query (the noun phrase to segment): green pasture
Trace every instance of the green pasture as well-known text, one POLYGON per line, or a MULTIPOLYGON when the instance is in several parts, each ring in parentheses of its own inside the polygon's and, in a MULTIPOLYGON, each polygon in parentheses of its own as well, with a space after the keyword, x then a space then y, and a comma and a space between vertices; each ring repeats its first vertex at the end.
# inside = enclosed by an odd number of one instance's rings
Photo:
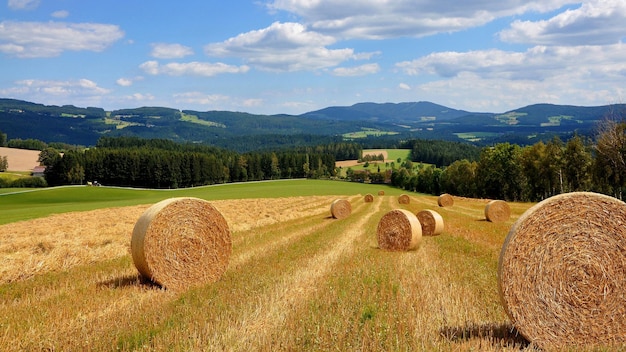
MULTIPOLYGON (((349 167, 343 167, 338 175, 338 176, 342 177, 346 177, 346 171, 350 168, 354 171, 360 171, 367 170, 370 172, 378 172, 379 167, 381 172, 385 172, 386 170, 391 169, 391 162, 387 163, 382 161, 370 161, 366 167, 364 163, 349 167)), ((384 149, 388 155, 388 159, 393 160, 395 168, 399 168, 401 163, 405 161, 410 159, 410 149, 384 149), (396 161, 400 158, 400 164, 396 161)), ((363 155, 366 155, 371 152, 376 150, 372 149, 367 150, 363 150, 363 155)), ((414 163, 414 165, 416 168, 419 163, 414 163)))
POLYGON ((396 135, 398 132, 389 131, 385 131, 377 129, 369 128, 362 128, 361 131, 347 133, 343 134, 343 137, 348 140, 363 138, 370 136, 396 135))
POLYGON ((411 151, 410 149, 386 149, 386 150, 388 154, 388 158, 397 162, 398 157, 399 158, 403 161, 409 159, 411 151))
POLYGON ((318 195, 348 195, 374 193, 382 189, 389 195, 400 195, 403 191, 386 185, 378 185, 326 180, 315 180, 299 179, 297 180, 284 180, 222 184, 192 188, 169 190, 153 190, 105 187, 74 186, 24 190, 25 189, 7 189, 0 193, 0 224, 41 217, 56 213, 79 211, 144 204, 152 204, 165 199, 173 197, 191 196, 209 200, 259 198, 271 198, 318 195))
POLYGON ((467 141, 472 142, 476 142, 481 140, 485 138, 494 137, 498 135, 497 133, 487 132, 465 132, 461 133, 453 133, 458 137, 467 141))

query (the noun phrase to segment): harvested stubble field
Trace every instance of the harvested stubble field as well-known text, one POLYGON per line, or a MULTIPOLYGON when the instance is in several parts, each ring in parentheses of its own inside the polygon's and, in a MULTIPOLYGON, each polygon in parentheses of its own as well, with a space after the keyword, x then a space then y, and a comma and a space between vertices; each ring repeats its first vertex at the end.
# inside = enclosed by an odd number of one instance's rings
POLYGON ((497 277, 498 256, 504 239, 512 224, 531 204, 511 204, 511 219, 500 224, 484 221, 484 200, 457 199, 453 207, 437 208, 437 197, 412 194, 410 204, 399 204, 395 195, 375 196, 371 204, 364 201, 363 194, 210 201, 227 219, 232 232, 233 250, 229 266, 219 282, 177 293, 160 289, 140 279, 131 259, 129 244, 134 222, 151 204, 59 214, 0 226, 0 345, 7 351, 42 350, 227 350, 232 351, 319 350, 364 351, 444 350, 449 351, 534 349, 524 339, 516 335, 499 300, 497 277), (406 209, 415 213, 426 208, 436 209, 445 220, 445 231, 437 237, 423 237, 419 250, 407 252, 385 252, 376 248, 376 226, 383 215, 393 209, 406 209), (348 218, 338 220, 330 217, 330 204, 339 196, 350 201, 353 211, 348 218))

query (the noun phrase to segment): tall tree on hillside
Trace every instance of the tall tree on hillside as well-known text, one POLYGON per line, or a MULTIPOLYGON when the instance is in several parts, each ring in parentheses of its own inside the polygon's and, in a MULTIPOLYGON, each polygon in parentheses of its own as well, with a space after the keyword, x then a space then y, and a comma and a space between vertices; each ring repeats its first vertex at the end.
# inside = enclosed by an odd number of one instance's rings
POLYGON ((483 196, 488 198, 508 200, 513 201, 522 199, 522 193, 524 186, 524 176, 518 161, 521 153, 521 148, 517 145, 506 143, 502 143, 482 150, 478 164, 477 177, 483 192, 483 196))
POLYGON ((564 174, 566 182, 567 191, 584 191, 589 189, 591 185, 591 173, 592 157, 580 136, 576 135, 567 142, 563 151, 563 156, 564 174))
POLYGON ((595 170, 597 175, 603 175, 614 195, 621 199, 622 197, 622 189, 626 182, 626 121, 615 115, 607 118, 599 124, 595 147, 596 155, 596 161, 595 170))
POLYGON ((444 192, 460 196, 471 197, 476 197, 477 193, 476 178, 477 162, 464 159, 454 162, 444 169, 441 176, 441 182, 444 192))
POLYGON ((546 178, 544 166, 544 161, 546 158, 546 145, 541 141, 533 145, 525 147, 522 150, 519 158, 519 162, 523 173, 527 181, 527 186, 524 193, 524 198, 531 201, 536 201, 546 198, 550 192, 550 181, 546 178))
POLYGON ((5 172, 8 168, 8 157, 6 156, 0 156, 0 172, 5 172))
POLYGON ((6 134, 1 131, 0 132, 0 147, 6 147, 7 145, 7 134, 6 134))

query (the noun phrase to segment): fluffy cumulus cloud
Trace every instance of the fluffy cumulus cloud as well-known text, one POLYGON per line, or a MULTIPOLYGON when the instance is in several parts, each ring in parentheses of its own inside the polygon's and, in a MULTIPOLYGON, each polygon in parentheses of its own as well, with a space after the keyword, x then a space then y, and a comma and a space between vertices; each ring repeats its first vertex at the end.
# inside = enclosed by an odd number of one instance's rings
POLYGON ((0 52, 11 55, 24 58, 45 57, 52 57, 60 55, 63 51, 102 51, 124 36, 124 32, 116 25, 89 23, 39 22, 21 22, 5 21, 0 23, 0 52))
POLYGON ((127 87, 132 85, 133 84, 133 80, 128 78, 120 78, 116 80, 116 83, 120 86, 127 87))
POLYGON ((99 106, 103 98, 111 93, 110 90, 99 86, 96 82, 88 79, 68 80, 48 80, 26 79, 14 82, 14 85, 8 88, 0 89, 0 96, 3 96, 40 102, 40 103, 57 105, 64 104, 71 104, 79 106, 99 106))
POLYGON ((205 46, 205 52, 208 56, 221 57, 241 57, 248 63, 262 70, 291 72, 296 71, 321 69, 335 66, 347 60, 356 58, 353 49, 330 49, 326 47, 336 42, 334 38, 307 30, 304 25, 297 23, 283 23, 275 22, 269 27, 259 30, 252 31, 238 35, 223 42, 210 44, 205 46))
POLYGON ((459 52, 444 52, 434 53, 415 60, 397 63, 396 66, 408 75, 435 75, 448 78, 458 76, 464 73, 470 73, 484 79, 529 80, 542 81, 551 77, 568 76, 574 79, 592 75, 597 79, 623 79, 626 74, 626 62, 620 59, 626 56, 626 44, 616 44, 608 46, 584 46, 570 47, 564 46, 554 47, 538 46, 531 48, 524 52, 513 52, 494 49, 481 51, 459 52))
POLYGON ((415 85, 414 89, 420 96, 438 100, 442 103, 485 111, 501 111, 539 102, 562 104, 595 105, 615 103, 624 93, 623 82, 626 77, 626 63, 621 58, 626 57, 626 44, 619 44, 600 46, 537 46, 522 52, 515 52, 496 50, 461 52, 446 52, 436 53, 411 61, 400 62, 396 66, 407 75, 416 77, 433 75, 442 78, 415 85))
POLYGON ((626 2, 622 0, 597 0, 584 2, 580 7, 562 12, 547 20, 535 21, 516 21, 511 24, 510 28, 499 33, 499 38, 507 42, 552 45, 597 45, 614 44, 626 37, 626 2))
POLYGON ((185 75, 211 77, 219 74, 230 73, 245 73, 249 70, 249 66, 234 66, 221 63, 197 62, 189 62, 183 63, 173 62, 162 65, 157 61, 152 60, 142 63, 139 68, 148 74, 153 75, 158 75, 181 76, 185 75))
POLYGON ((157 43, 152 43, 152 49, 151 56, 156 58, 163 59, 183 58, 183 57, 194 54, 193 50, 189 47, 179 44, 157 43))
POLYGON ((439 0, 399 0, 395 1, 381 0, 364 0, 360 1, 346 0, 275 0, 268 5, 271 10, 288 12, 299 16, 313 30, 343 38, 355 38, 378 39, 401 37, 421 37, 437 33, 457 31, 486 24, 496 18, 534 11, 544 12, 557 9, 567 4, 577 3, 572 0, 533 0, 529 1, 511 0, 489 0, 475 1, 439 0))

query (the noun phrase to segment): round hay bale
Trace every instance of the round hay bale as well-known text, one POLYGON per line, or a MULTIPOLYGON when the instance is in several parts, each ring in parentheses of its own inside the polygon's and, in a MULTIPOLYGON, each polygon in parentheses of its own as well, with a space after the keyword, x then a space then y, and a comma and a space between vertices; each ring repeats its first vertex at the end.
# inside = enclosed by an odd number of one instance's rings
POLYGON ((364 198, 364 201, 367 203, 373 202, 374 198, 372 194, 366 194, 364 198))
POLYGON ((503 222, 509 219, 511 214, 509 206, 505 201, 501 200, 493 200, 488 202, 484 209, 485 217, 488 221, 493 222, 503 222))
POLYGON ((351 213, 351 206, 350 202, 344 199, 337 199, 337 200, 332 201, 330 211, 333 218, 338 219, 343 219, 348 217, 351 213))
POLYGON ((398 200, 399 204, 410 204, 410 197, 408 195, 404 194, 403 194, 399 196, 398 200))
POLYGON ((144 212, 137 221, 134 227, 131 240, 131 251, 134 264, 142 276, 167 289, 180 290, 193 286, 217 281, 227 268, 232 250, 231 234, 226 220, 218 210, 205 200, 190 197, 169 198, 153 205, 144 212))
POLYGON ((418 248, 421 241, 422 233, 422 228, 415 214, 407 210, 401 209, 395 209, 385 214, 378 223, 377 230, 377 240, 379 248, 392 251, 406 251, 418 248))
POLYGON ((438 204, 440 207, 444 207, 453 206, 454 202, 454 200, 452 196, 450 194, 444 193, 445 194, 441 194, 438 198, 438 204))
POLYGON ((582 346, 596 345, 613 346, 626 344, 626 299, 624 293, 626 282, 626 204, 612 197, 588 192, 574 192, 548 198, 527 210, 513 225, 506 238, 500 254, 498 269, 498 287, 501 300, 508 315, 519 332, 532 343, 546 349, 578 349, 582 346))
POLYGON ((382 196, 386 193, 382 190, 380 190, 379 192, 378 190, 378 195, 381 196, 382 196))
POLYGON ((441 215, 435 211, 426 209, 419 212, 416 215, 421 225, 422 233, 423 236, 436 236, 441 234, 444 230, 444 223, 443 219, 441 215))

